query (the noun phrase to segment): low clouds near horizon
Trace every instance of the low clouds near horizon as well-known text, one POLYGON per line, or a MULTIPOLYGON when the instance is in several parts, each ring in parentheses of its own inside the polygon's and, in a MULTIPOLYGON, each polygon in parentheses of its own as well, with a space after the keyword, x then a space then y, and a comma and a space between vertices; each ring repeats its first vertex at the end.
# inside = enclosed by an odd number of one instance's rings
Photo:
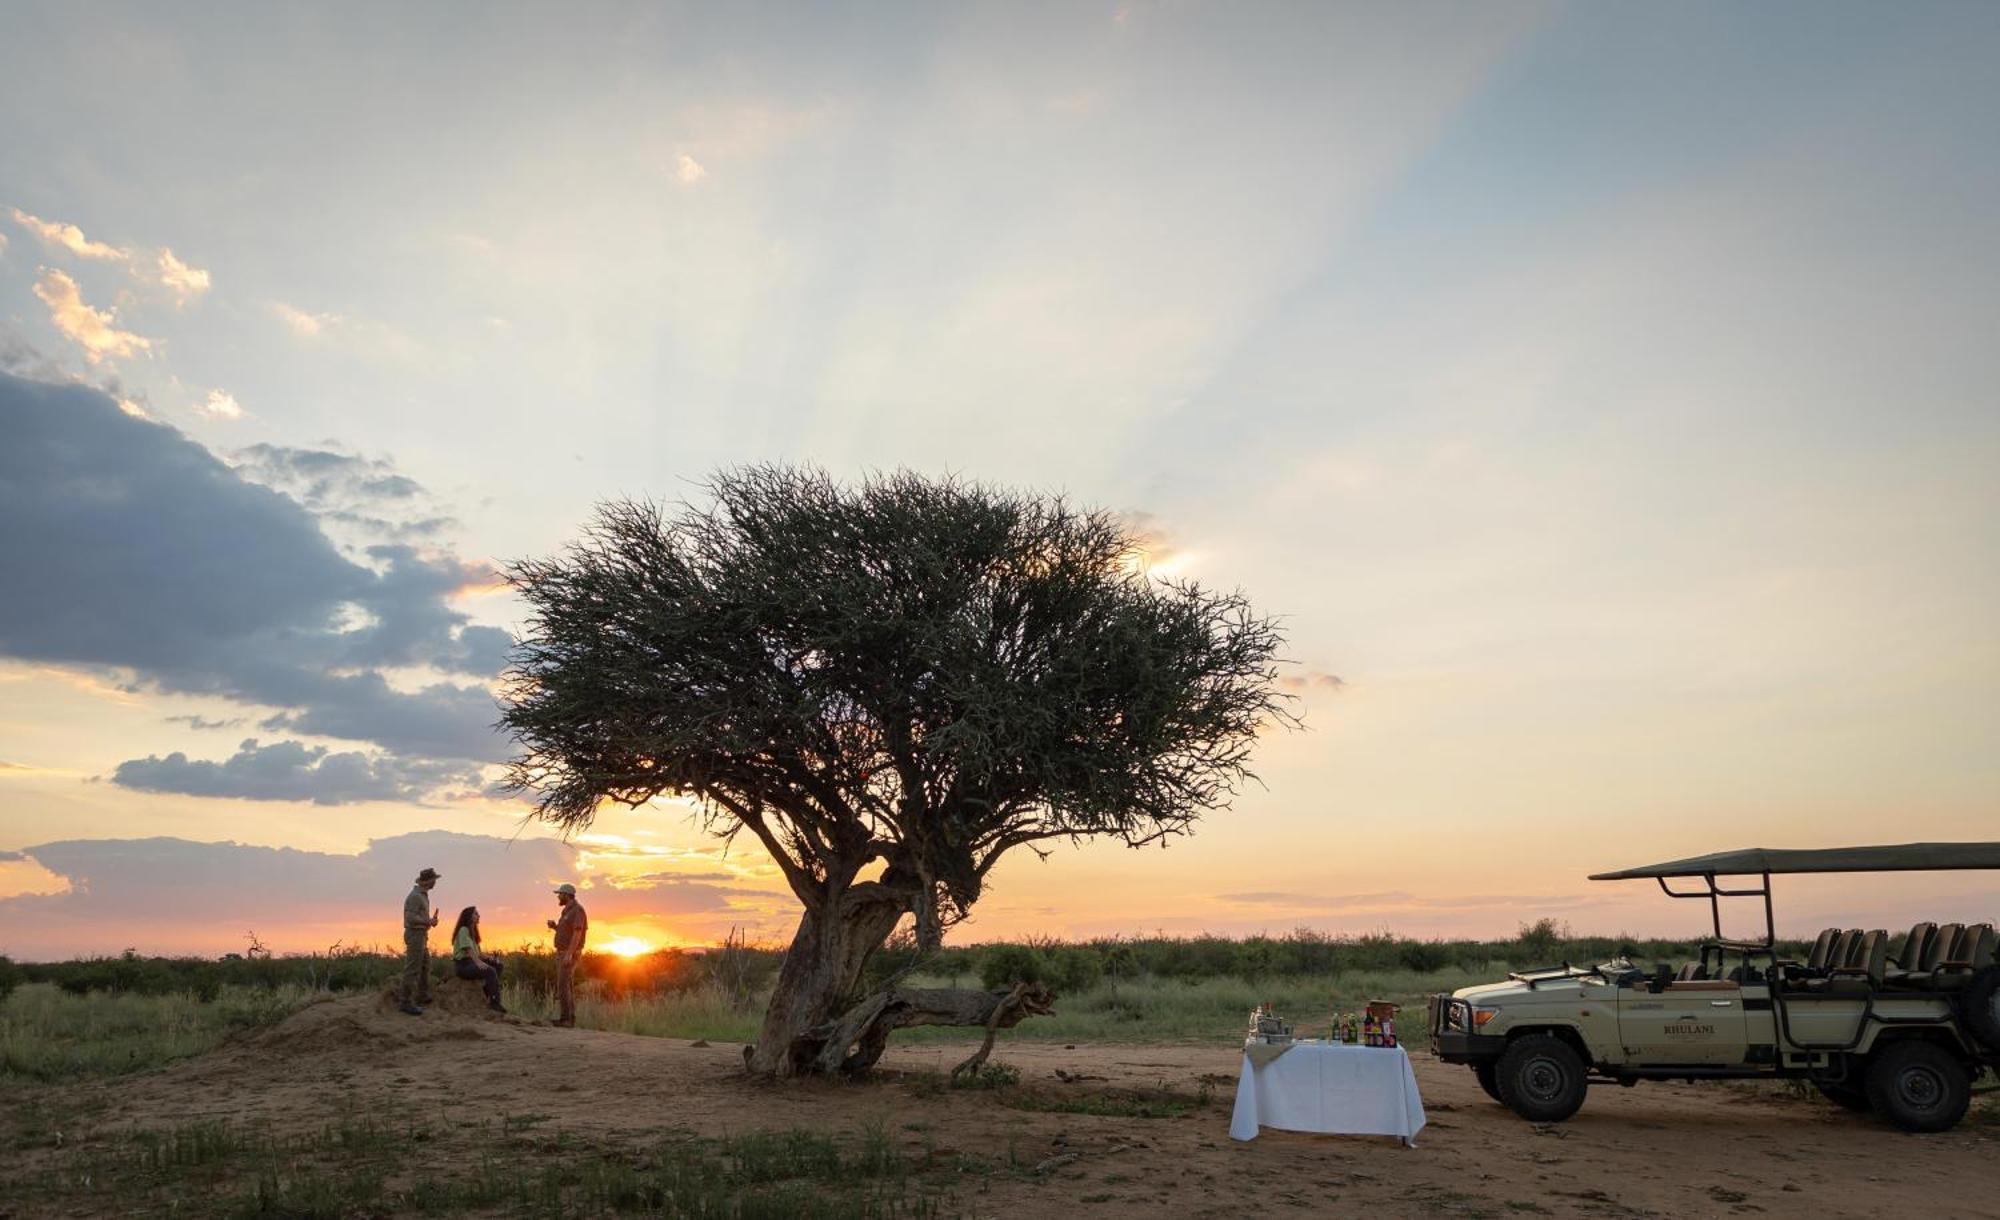
POLYGON ((487 930, 538 930, 553 908, 549 890, 562 881, 584 881, 583 899, 595 923, 673 919, 743 922, 789 903, 789 896, 717 882, 720 874, 655 874, 640 885, 617 885, 606 875, 593 876, 579 846, 553 838, 507 838, 429 830, 376 839, 354 855, 169 838, 70 840, 25 847, 18 853, 68 884, 65 890, 0 899, 0 952, 25 960, 45 960, 130 946, 144 952, 211 954, 242 946, 249 931, 278 952, 323 949, 333 941, 389 945, 398 940, 401 903, 418 870, 432 866, 444 874, 432 898, 447 925, 462 906, 478 905, 487 930))

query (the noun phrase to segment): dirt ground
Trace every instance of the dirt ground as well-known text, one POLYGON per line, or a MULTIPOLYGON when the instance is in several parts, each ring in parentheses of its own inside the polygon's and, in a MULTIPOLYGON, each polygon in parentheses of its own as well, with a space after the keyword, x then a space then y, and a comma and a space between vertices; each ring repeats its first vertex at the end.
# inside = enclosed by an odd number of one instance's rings
POLYGON ((2000 1117, 1990 1096, 1957 1132, 1909 1137, 1821 1102, 1745 1088, 1667 1084, 1594 1089, 1582 1113, 1564 1125, 1532 1126, 1487 1100, 1468 1071, 1414 1056, 1429 1123, 1412 1150, 1385 1139, 1266 1133, 1251 1143, 1232 1142, 1226 1132, 1240 1054, 1230 1045, 1061 1045, 1002 1041, 994 1057, 1019 1069, 1023 1088, 1054 1097, 1146 1089, 1196 1096, 1208 1085, 1208 1103, 1174 1118, 1107 1117, 1013 1109, 998 1092, 937 1089, 934 1076, 967 1052, 960 1044, 891 1049, 877 1081, 773 1084, 746 1079, 739 1046, 553 1028, 464 1013, 403 1017, 369 997, 317 1003, 278 1026, 167 1070, 91 1085, 106 1125, 161 1126, 207 1117, 264 1120, 277 1130, 315 1128, 343 1105, 368 1104, 406 1115, 542 1115, 582 1136, 620 1140, 677 1128, 709 1136, 791 1126, 847 1132, 878 1122, 908 1148, 950 1161, 967 1152, 1021 1167, 966 1183, 951 1205, 968 1216, 1180 1217, 1269 1215, 1860 1216, 2000 1216, 2000 1117))

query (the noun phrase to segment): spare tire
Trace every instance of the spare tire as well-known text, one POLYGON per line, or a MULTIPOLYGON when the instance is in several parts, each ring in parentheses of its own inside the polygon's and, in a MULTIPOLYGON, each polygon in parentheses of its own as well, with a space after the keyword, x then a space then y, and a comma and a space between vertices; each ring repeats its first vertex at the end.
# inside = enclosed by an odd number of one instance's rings
POLYGON ((1975 974, 1959 997, 1961 1019, 1969 1032, 1989 1052, 2000 1054, 2000 965, 1986 967, 1975 974))

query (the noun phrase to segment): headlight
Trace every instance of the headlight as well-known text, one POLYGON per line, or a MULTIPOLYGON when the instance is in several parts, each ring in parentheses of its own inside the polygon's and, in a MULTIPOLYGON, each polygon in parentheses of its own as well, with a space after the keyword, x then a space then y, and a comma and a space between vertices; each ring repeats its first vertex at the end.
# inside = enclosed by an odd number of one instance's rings
POLYGON ((1471 1009, 1472 1023, 1475 1028, 1482 1027, 1499 1014, 1500 1010, 1496 1008, 1484 1007, 1475 1007, 1471 1009))

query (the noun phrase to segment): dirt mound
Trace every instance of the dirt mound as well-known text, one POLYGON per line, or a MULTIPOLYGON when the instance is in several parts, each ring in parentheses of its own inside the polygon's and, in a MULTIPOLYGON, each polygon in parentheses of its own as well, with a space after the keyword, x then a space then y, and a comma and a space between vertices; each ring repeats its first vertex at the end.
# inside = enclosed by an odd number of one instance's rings
POLYGON ((255 1053, 278 1053, 290 1056, 371 1056, 389 1047, 405 1047, 428 1042, 479 1040, 521 1031, 528 1023, 489 1010, 479 986, 453 979, 438 989, 433 1003, 420 1018, 400 1013, 400 1002, 393 988, 375 996, 363 995, 315 1001, 274 1026, 240 1040, 237 1047, 255 1053))

